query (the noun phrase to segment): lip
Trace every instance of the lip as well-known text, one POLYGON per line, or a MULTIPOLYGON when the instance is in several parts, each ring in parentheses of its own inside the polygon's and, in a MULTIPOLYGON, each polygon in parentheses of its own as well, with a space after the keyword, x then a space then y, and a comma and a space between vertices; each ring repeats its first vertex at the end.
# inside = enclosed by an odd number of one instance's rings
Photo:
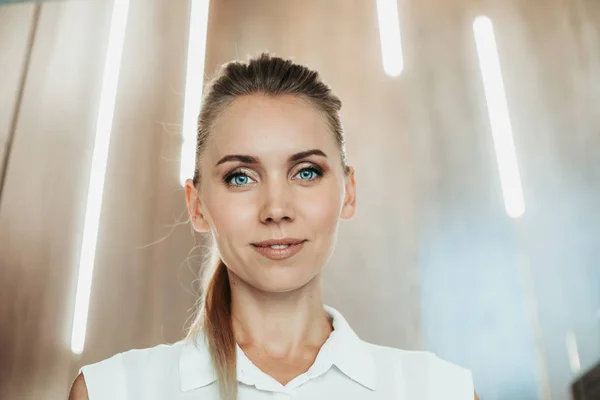
POLYGON ((306 241, 307 240, 291 238, 285 238, 281 239, 276 239, 268 240, 256 243, 252 243, 252 247, 260 254, 265 257, 272 260, 281 260, 289 258, 301 251, 306 241), (288 247, 281 249, 276 249, 269 247, 274 245, 285 245, 288 247))
POLYGON ((263 242, 252 243, 253 246, 260 247, 266 247, 274 245, 296 245, 306 241, 306 240, 302 239, 292 238, 283 238, 279 239, 273 239, 262 241, 263 242))

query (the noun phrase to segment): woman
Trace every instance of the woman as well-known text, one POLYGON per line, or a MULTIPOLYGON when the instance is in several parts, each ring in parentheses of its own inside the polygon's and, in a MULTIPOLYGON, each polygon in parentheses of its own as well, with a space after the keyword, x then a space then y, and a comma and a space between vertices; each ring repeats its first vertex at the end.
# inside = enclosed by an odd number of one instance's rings
POLYGON ((338 311, 323 305, 320 284, 322 270, 334 248, 339 221, 353 217, 356 205, 356 188, 353 168, 347 165, 339 113, 341 104, 315 72, 286 60, 264 54, 246 63, 227 64, 208 89, 199 118, 196 165, 193 180, 186 181, 186 200, 192 225, 197 232, 210 232, 215 244, 214 261, 207 270, 198 314, 185 341, 144 350, 133 350, 84 368, 72 387, 70 399, 112 400, 163 399, 365 399, 464 400, 474 398, 473 385, 470 372, 439 359, 430 353, 405 351, 368 344, 358 338, 338 311))

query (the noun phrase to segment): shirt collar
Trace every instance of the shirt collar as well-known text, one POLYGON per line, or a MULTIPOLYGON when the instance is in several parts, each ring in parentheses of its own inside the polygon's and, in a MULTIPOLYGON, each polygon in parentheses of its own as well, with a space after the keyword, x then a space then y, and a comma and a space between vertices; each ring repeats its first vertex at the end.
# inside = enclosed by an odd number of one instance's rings
MULTIPOLYGON (((372 354, 367 343, 363 342, 350 327, 340 312, 330 306, 324 306, 326 313, 331 317, 334 330, 320 351, 315 363, 324 366, 323 374, 332 365, 336 366, 342 373, 363 386, 375 391, 376 381, 376 369, 372 354)), ((199 334, 194 342, 185 342, 182 346, 179 358, 179 369, 180 387, 182 391, 187 392, 211 384, 216 380, 216 376, 204 335, 199 334)), ((240 354, 241 350, 238 346, 237 366, 238 379, 243 380, 240 368, 248 367, 248 363, 244 363, 240 354)))
POLYGON ((330 344, 330 350, 325 355, 331 357, 331 362, 347 376, 358 383, 372 390, 375 390, 376 384, 376 368, 372 353, 368 344, 360 339, 347 322, 341 313, 332 307, 324 306, 327 313, 332 319, 332 323, 334 330, 331 335, 326 344, 330 344))
POLYGON ((183 392, 190 391, 210 384, 216 380, 216 374, 213 367, 211 358, 205 338, 204 334, 199 334, 194 341, 185 341, 182 347, 179 358, 179 371, 180 387, 183 392))

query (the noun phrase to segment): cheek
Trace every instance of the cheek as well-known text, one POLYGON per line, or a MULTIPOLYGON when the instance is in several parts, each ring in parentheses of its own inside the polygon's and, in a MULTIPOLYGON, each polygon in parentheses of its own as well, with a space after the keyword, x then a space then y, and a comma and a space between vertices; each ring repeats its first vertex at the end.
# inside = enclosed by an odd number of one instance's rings
POLYGON ((334 185, 328 185, 317 193, 309 200, 302 202, 303 213, 308 221, 314 228, 318 232, 334 232, 337 228, 340 216, 341 208, 342 203, 340 199, 339 189, 334 185))
POLYGON ((236 235, 245 230, 239 228, 246 226, 256 221, 256 210, 253 200, 239 194, 232 195, 229 193, 215 193, 207 202, 207 207, 210 211, 211 226, 217 236, 224 237, 235 240, 236 235))

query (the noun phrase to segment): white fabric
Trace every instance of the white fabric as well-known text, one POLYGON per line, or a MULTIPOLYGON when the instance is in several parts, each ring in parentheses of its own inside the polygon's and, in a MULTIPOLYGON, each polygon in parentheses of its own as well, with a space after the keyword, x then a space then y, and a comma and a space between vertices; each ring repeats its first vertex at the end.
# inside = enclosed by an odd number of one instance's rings
MULTIPOLYGON (((471 372, 443 360, 428 352, 407 351, 370 344, 359 339, 339 312, 332 308, 324 307, 332 318, 334 330, 320 351, 314 363, 307 372, 300 375, 284 386, 252 364, 238 346, 237 351, 237 370, 239 391, 238 400, 281 399, 318 399, 445 400, 472 400, 474 396, 471 372)), ((218 400, 218 390, 209 354, 203 338, 199 338, 197 344, 178 342, 172 345, 160 345, 149 349, 128 351, 82 369, 88 389, 89 400, 218 400)))

